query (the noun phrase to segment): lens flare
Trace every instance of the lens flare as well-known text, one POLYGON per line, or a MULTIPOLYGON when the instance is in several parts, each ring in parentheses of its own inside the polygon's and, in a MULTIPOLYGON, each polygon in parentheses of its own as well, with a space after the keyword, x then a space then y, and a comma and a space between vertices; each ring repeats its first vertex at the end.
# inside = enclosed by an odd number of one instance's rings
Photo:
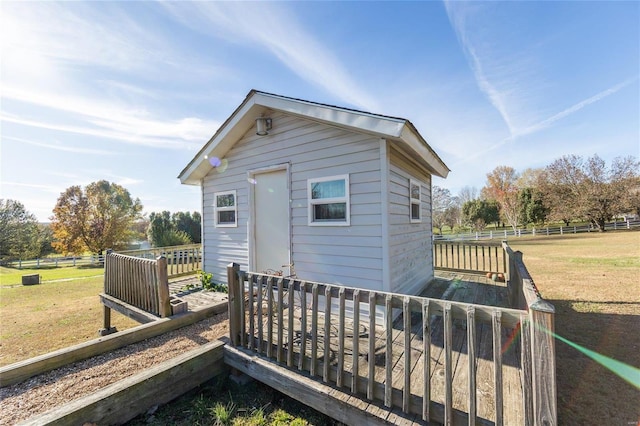
POLYGON ((210 160, 209 161, 212 166, 217 168, 218 167, 221 165, 221 160, 217 157, 212 157, 208 159, 210 160))
POLYGON ((217 172, 220 173, 224 173, 226 170, 228 166, 228 160, 226 159, 222 159, 221 161, 220 159, 220 163, 216 168, 217 172))
POLYGON ((640 390, 640 369, 601 354, 586 348, 559 335, 543 327, 538 326, 544 331, 559 340, 577 350, 609 370, 640 390))

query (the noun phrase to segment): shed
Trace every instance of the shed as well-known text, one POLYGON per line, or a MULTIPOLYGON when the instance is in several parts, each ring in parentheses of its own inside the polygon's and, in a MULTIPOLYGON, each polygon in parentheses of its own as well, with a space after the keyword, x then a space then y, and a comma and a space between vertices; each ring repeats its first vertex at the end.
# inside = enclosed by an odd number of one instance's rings
POLYGON ((433 277, 431 203, 432 176, 446 177, 449 169, 409 120, 252 90, 179 175, 182 184, 201 186, 203 229, 203 270, 213 273, 216 281, 226 281, 226 266, 231 262, 239 263, 243 269, 258 272, 281 272, 285 276, 294 275, 301 279, 397 293, 417 294, 433 277))

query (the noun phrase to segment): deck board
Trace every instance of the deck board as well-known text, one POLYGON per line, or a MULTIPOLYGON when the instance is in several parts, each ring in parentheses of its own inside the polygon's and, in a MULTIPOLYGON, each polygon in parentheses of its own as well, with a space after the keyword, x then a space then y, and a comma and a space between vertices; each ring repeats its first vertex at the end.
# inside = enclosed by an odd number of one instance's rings
MULTIPOLYGON (((330 381, 335 381, 337 373, 337 353, 342 346, 345 354, 343 365, 344 374, 342 384, 335 396, 359 409, 370 412, 379 412, 383 403, 367 401, 366 396, 370 356, 375 360, 374 375, 376 383, 384 385, 386 376, 385 363, 387 344, 391 343, 392 365, 393 409, 384 411, 389 413, 387 420, 398 424, 427 424, 421 419, 422 405, 424 352, 421 314, 413 311, 411 321, 410 408, 413 415, 402 414, 397 402, 401 404, 404 385, 404 335, 402 314, 395 318, 391 332, 391 342, 386 342, 386 331, 377 323, 375 331, 375 350, 373 354, 369 353, 369 323, 361 318, 359 329, 354 332, 352 319, 345 318, 344 345, 340 344, 337 329, 339 317, 337 310, 331 310, 331 331, 330 336, 324 336, 325 313, 318 312, 317 324, 318 334, 316 353, 316 376, 314 380, 321 381, 324 364, 324 339, 329 338, 330 381), (358 336, 358 354, 354 357, 358 364, 358 395, 351 394, 354 333, 358 336)), ((421 296, 461 302, 498 306, 506 306, 506 286, 502 283, 496 283, 482 276, 458 273, 440 273, 421 296)), ((477 419, 480 424, 495 421, 495 405, 492 325, 477 321, 476 326, 476 349, 477 419)), ((503 328, 502 335, 503 349, 502 364, 504 405, 503 409, 505 424, 521 424, 523 416, 519 344, 508 345, 514 332, 503 328)), ((453 324, 452 355, 452 380, 454 417, 469 410, 469 365, 466 320, 454 319, 453 324)), ((445 404, 445 390, 443 318, 437 314, 430 317, 431 343, 431 402, 438 404, 445 404)), ((298 370, 300 355, 300 343, 302 335, 300 306, 287 306, 282 310, 283 342, 286 352, 290 349, 294 352, 292 370, 298 370), (290 323, 293 328, 293 341, 288 341, 290 323), (291 314, 293 321, 288 321, 291 314)), ((312 320, 310 310, 307 318, 304 368, 309 370, 311 362, 311 338, 309 334, 312 320)), ((274 315, 271 322, 274 347, 280 343, 277 338, 278 316, 274 315)), ((255 323, 256 328, 262 328, 265 337, 269 322, 266 315, 262 315, 262 324, 255 323)), ((377 384, 375 393, 377 399, 384 395, 384 390, 377 384)), ((286 355, 280 366, 288 364, 286 355)))
POLYGON ((228 300, 228 295, 224 293, 204 290, 200 287, 200 280, 198 276, 188 276, 169 281, 169 292, 171 296, 177 297, 187 302, 187 307, 189 310, 193 310, 219 303, 219 302, 228 300), (190 288, 190 286, 195 286, 194 288, 190 288))

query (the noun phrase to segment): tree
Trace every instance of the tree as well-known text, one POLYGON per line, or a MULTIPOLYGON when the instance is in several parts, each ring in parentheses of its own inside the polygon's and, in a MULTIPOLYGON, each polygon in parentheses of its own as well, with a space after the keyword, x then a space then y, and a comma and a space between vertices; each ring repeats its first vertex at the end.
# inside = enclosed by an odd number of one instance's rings
POLYGON ((581 182, 585 179, 582 167, 582 158, 576 155, 568 155, 556 160, 544 169, 544 171, 539 177, 537 185, 542 194, 543 201, 549 212, 547 217, 551 220, 562 221, 568 226, 571 221, 580 217, 581 182))
MULTIPOLYGON (((160 213, 151 213, 149 225, 147 232, 147 236, 150 243, 155 247, 163 247, 189 244, 193 241, 190 235, 182 229, 192 229, 194 221, 191 215, 180 212, 172 215, 169 211, 164 211, 160 213), (183 228, 179 230, 179 224, 183 228)), ((200 234, 199 228, 197 232, 198 238, 200 234)), ((201 217, 198 213, 197 218, 201 217)))
POLYGON ((519 190, 517 185, 518 175, 513 168, 506 166, 497 166, 491 173, 487 174, 487 185, 483 188, 483 192, 486 198, 496 200, 500 207, 500 212, 505 221, 516 231, 520 217, 520 208, 518 196, 519 190))
POLYGON ((476 187, 464 186, 460 191, 457 197, 458 198, 460 209, 467 201, 472 201, 479 198, 478 191, 476 187))
POLYGON ((38 224, 36 217, 25 209, 24 205, 18 201, 9 199, 0 199, 0 260, 4 261, 18 259, 30 259, 38 257, 40 253, 40 236, 38 224))
POLYGON ((142 206, 139 199, 132 199, 128 190, 117 184, 103 180, 89 184, 83 189, 79 186, 71 186, 60 195, 54 208, 51 226, 56 240, 53 245, 58 251, 68 253, 80 253, 86 251, 97 253, 108 248, 118 249, 126 247, 132 239, 133 235, 131 230, 133 223, 141 217, 142 206))
POLYGON ((55 252, 53 245, 54 237, 53 232, 49 224, 38 224, 39 232, 38 245, 39 243, 39 252, 38 257, 44 257, 50 254, 55 252))
POLYGON ((172 220, 177 230, 185 232, 190 238, 193 243, 201 243, 201 217, 200 213, 195 211, 191 214, 190 212, 177 212, 172 215, 172 220))
POLYGON ((446 209, 443 216, 444 224, 448 226, 453 230, 456 225, 462 225, 462 219, 461 208, 458 201, 457 197, 452 197, 452 202, 450 206, 446 209))
POLYGON ((446 214, 452 203, 452 197, 449 190, 437 186, 433 186, 432 191, 432 226, 440 232, 438 233, 442 233, 442 228, 447 222, 446 214))
POLYGON ((611 220, 616 215, 632 211, 637 207, 638 199, 637 190, 640 185, 639 167, 640 163, 633 157, 618 157, 612 161, 611 166, 607 168, 605 161, 596 154, 585 161, 578 155, 569 155, 556 160, 545 169, 545 173, 540 180, 540 187, 545 204, 549 209, 551 217, 561 219, 568 224, 570 219, 583 219, 589 221, 603 231, 606 222, 611 220))
POLYGON ((537 189, 526 187, 519 191, 520 217, 524 224, 541 224, 546 220, 547 210, 543 202, 541 194, 537 189))
POLYGON ((148 218, 142 217, 133 223, 130 230, 131 230, 133 239, 138 241, 147 240, 147 231, 150 222, 148 218))
POLYGON ((482 231, 488 223, 496 222, 499 221, 499 208, 497 202, 489 200, 474 199, 476 200, 469 201, 464 204, 462 208, 462 212, 466 222, 470 224, 474 229, 482 231))

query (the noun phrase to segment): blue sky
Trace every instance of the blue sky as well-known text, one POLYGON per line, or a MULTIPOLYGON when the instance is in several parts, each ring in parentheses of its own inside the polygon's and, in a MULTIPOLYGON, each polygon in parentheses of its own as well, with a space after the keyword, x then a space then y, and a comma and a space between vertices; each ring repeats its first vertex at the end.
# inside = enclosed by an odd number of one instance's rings
POLYGON ((224 2, 86 2, 0 2, 0 7, 1 64, 0 87, 0 197, 19 200, 42 221, 48 221, 58 196, 69 186, 105 179, 123 185, 144 204, 145 212, 200 210, 199 188, 181 185, 176 176, 252 89, 410 119, 452 171, 446 180, 435 178, 433 183, 457 193, 464 186, 483 187, 487 173, 502 164, 521 170, 543 166, 566 154, 599 155, 609 162, 619 155, 640 156, 640 2, 224 2))

